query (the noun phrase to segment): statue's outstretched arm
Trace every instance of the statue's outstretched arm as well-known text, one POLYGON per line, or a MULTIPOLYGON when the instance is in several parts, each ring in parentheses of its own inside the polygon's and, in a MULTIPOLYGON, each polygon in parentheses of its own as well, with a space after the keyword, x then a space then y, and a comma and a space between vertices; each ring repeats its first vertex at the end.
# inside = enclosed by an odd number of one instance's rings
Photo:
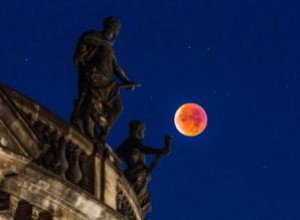
POLYGON ((166 156, 170 154, 171 152, 171 148, 173 141, 173 136, 169 135, 166 135, 165 138, 165 146, 161 149, 151 147, 147 146, 144 146, 141 142, 140 145, 140 149, 143 153, 148 154, 164 155, 166 156))
POLYGON ((128 77, 125 73, 124 71, 118 64, 116 57, 114 55, 113 62, 114 72, 117 77, 121 80, 126 83, 129 83, 130 81, 128 77))
POLYGON ((145 154, 153 154, 155 155, 162 154, 163 151, 160 149, 155 148, 148 146, 140 145, 139 148, 140 151, 145 154))

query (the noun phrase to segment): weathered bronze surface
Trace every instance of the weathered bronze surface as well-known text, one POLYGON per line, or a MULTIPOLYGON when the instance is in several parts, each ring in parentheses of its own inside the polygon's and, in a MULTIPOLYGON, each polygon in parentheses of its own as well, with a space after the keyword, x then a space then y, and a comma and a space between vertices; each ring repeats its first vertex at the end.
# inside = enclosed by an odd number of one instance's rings
POLYGON ((145 214, 151 210, 151 205, 150 196, 148 190, 148 185, 150 178, 151 173, 163 155, 164 156, 169 155, 171 151, 171 147, 173 140, 172 136, 167 135, 165 141, 165 145, 163 149, 159 149, 147 146, 143 144, 143 140, 145 135, 145 126, 143 122, 136 120, 134 120, 129 123, 130 134, 128 138, 116 149, 116 152, 119 157, 125 161, 126 167, 125 174, 128 180, 131 184, 137 196, 143 211, 145 214), (145 160, 145 156, 151 154, 156 155, 156 156, 152 163, 147 167, 145 160))
POLYGON ((109 17, 104 20, 103 24, 104 28, 101 32, 91 30, 84 33, 80 38, 74 56, 74 60, 79 72, 78 84, 79 90, 79 99, 75 101, 75 107, 72 115, 71 122, 83 133, 92 139, 97 140, 105 140, 112 126, 122 111, 123 107, 121 97, 119 91, 120 87, 124 87, 132 90, 139 85, 129 80, 123 69, 119 66, 115 55, 113 41, 118 35, 121 27, 121 23, 119 19, 115 17, 109 17), (113 78, 115 74, 123 84, 119 85, 113 78))

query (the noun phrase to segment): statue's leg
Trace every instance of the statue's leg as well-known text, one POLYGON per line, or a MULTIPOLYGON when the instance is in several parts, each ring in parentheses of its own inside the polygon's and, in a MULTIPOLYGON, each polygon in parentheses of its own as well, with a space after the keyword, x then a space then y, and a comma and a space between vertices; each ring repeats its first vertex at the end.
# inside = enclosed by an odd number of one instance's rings
POLYGON ((85 117, 84 124, 85 124, 84 128, 85 126, 85 134, 92 139, 95 139, 95 123, 90 114, 86 114, 85 117))
POLYGON ((72 113, 71 118, 70 120, 72 125, 77 128, 80 132, 85 133, 83 122, 83 121, 80 117, 79 107, 78 104, 78 100, 75 100, 74 103, 74 109, 72 113))
POLYGON ((134 190, 135 191, 141 206, 145 214, 151 210, 151 200, 150 195, 148 189, 148 185, 150 180, 150 176, 148 174, 147 170, 143 169, 138 169, 135 171, 133 170, 128 172, 127 170, 126 174, 128 175, 126 175, 134 190))
POLYGON ((106 124, 102 126, 101 127, 101 134, 99 135, 99 139, 103 141, 105 141, 113 125, 123 110, 122 100, 120 95, 118 93, 117 95, 108 108, 105 109, 106 118, 106 124))
POLYGON ((83 93, 85 93, 87 89, 88 85, 87 76, 85 76, 89 73, 83 72, 79 72, 78 75, 78 97, 81 97, 83 93))
MULTIPOLYGON (((80 94, 79 95, 79 99, 74 100, 74 106, 73 111, 71 117, 71 123, 74 127, 78 128, 78 130, 85 134, 86 134, 85 130, 84 119, 85 119, 83 114, 85 110, 84 104, 85 100, 87 97, 87 93, 86 89, 87 88, 83 89, 83 82, 81 82, 79 89, 80 94)), ((82 75, 81 73, 80 75, 82 75)))
POLYGON ((122 101, 120 94, 118 94, 114 100, 111 108, 108 112, 107 116, 107 120, 108 124, 107 128, 108 132, 112 127, 115 122, 118 118, 123 110, 123 106, 122 101))
POLYGON ((148 190, 148 186, 150 179, 151 178, 147 175, 147 171, 146 173, 142 173, 140 174, 140 178, 138 178, 137 183, 136 183, 139 189, 138 193, 137 191, 138 198, 142 208, 143 212, 146 213, 150 211, 151 209, 151 200, 150 195, 148 190))

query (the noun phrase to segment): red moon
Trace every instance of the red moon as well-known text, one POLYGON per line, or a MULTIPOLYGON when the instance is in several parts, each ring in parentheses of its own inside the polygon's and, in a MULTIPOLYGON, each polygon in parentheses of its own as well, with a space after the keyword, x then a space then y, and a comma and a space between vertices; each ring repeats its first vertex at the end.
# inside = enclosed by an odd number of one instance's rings
POLYGON ((186 103, 179 107, 175 114, 174 121, 176 127, 179 132, 186 136, 193 137, 198 135, 202 133, 205 129, 207 125, 207 115, 204 109, 199 105, 195 103, 186 103))

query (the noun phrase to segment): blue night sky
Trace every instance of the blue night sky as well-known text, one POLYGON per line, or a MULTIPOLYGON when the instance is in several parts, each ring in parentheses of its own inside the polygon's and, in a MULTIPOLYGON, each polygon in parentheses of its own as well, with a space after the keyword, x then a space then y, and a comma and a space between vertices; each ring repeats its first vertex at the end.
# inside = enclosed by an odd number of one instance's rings
POLYGON ((162 148, 164 135, 170 133, 175 137, 172 155, 161 162, 152 177, 151 188, 154 211, 148 217, 153 220, 300 220, 300 55, 300 18, 298 1, 269 0, 233 1, 209 0, 155 0, 149 1, 127 0, 51 0, 8 0, 1 1, 0 14, 1 70, 0 81, 32 98, 68 121, 72 110, 72 103, 77 94, 77 71, 71 60, 80 33, 92 28, 100 30, 103 18, 112 15, 119 16, 124 26, 116 42, 116 53, 120 64, 132 80, 141 83, 143 87, 134 91, 122 91, 124 110, 112 131, 108 143, 116 148, 128 135, 127 123, 133 118, 146 122, 147 132, 145 144, 162 148), (204 133, 193 139, 178 134, 173 122, 174 112, 184 102, 195 102, 204 107, 208 115, 208 126, 204 133))

